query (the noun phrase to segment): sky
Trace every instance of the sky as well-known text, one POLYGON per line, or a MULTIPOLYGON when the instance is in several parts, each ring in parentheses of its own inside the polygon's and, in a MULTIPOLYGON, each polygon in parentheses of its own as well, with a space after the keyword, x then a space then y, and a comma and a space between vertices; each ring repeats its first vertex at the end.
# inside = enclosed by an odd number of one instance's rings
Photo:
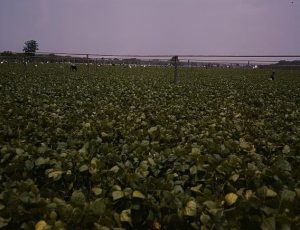
POLYGON ((39 43, 39 51, 104 54, 163 55, 167 54, 180 55, 300 55, 300 0, 0 0, 0 51, 8 51, 21 52, 25 41, 33 39, 39 43))

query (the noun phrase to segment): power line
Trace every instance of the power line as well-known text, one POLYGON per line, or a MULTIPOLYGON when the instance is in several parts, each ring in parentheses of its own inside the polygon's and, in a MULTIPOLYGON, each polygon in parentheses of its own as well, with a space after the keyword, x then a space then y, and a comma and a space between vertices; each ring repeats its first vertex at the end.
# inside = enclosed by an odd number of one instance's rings
POLYGON ((164 55, 145 55, 125 54, 102 54, 82 53, 76 53, 56 52, 49 52, 41 51, 43 52, 38 52, 35 54, 49 54, 66 55, 73 56, 71 55, 78 56, 84 56, 89 55, 89 56, 110 57, 117 57, 138 58, 167 58, 171 57, 176 56, 183 58, 276 58, 292 57, 296 57, 300 58, 300 55, 192 55, 188 54, 182 55, 172 55, 168 54, 164 55))

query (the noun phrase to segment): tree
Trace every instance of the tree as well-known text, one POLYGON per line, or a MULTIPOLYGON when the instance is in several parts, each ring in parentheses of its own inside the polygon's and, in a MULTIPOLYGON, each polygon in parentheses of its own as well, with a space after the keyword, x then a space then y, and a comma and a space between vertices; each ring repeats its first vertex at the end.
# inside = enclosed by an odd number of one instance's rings
POLYGON ((30 41, 26 41, 24 44, 24 46, 23 50, 26 55, 30 56, 34 56, 36 51, 38 50, 38 43, 34 40, 28 40, 30 41))

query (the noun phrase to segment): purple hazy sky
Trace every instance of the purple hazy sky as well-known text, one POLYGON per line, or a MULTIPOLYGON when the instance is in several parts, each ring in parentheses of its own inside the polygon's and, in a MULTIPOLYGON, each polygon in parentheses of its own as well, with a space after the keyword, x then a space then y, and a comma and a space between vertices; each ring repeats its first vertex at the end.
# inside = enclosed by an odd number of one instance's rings
POLYGON ((40 51, 61 52, 75 52, 109 54, 143 54, 147 55, 166 54, 227 54, 242 55, 289 54, 300 54, 300 0, 21 0, 0 0, 0 51, 8 50, 20 52, 25 41, 33 39, 38 42, 40 51))

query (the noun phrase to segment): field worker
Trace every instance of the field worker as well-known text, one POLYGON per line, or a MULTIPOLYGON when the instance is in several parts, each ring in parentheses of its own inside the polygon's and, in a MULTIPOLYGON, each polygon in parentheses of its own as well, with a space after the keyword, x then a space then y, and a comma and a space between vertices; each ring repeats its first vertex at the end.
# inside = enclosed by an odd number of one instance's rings
POLYGON ((70 68, 72 71, 77 71, 77 66, 73 63, 71 63, 70 68))
POLYGON ((269 80, 275 80, 275 73, 274 70, 269 78, 269 80))

